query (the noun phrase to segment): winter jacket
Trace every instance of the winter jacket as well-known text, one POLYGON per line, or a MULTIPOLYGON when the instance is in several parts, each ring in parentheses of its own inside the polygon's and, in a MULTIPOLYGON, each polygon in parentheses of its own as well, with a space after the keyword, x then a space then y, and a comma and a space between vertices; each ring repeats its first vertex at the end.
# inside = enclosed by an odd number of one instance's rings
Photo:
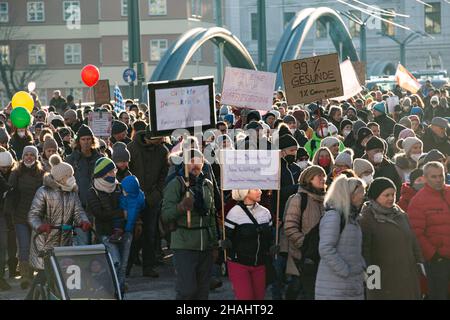
MULTIPOLYGON (((78 196, 77 189, 71 192, 62 191, 56 183, 51 175, 47 174, 43 180, 43 186, 38 189, 32 203, 28 216, 28 220, 33 230, 31 239, 34 239, 38 228, 43 224, 60 225, 79 225, 84 221, 89 221, 82 207, 78 196)), ((63 232, 59 230, 51 230, 50 234, 41 234, 37 236, 36 241, 37 250, 41 251, 52 248, 56 246, 70 246, 72 242, 71 236, 71 232, 63 232)), ((30 253, 30 262, 33 267, 40 270, 44 269, 43 259, 38 257, 38 253, 32 242, 30 253)))
POLYGON ((282 247, 287 245, 288 258, 286 270, 286 274, 295 275, 299 275, 294 259, 301 260, 301 254, 300 249, 307 233, 318 224, 324 212, 323 202, 324 196, 316 194, 307 190, 300 186, 297 193, 291 196, 286 204, 284 218, 284 226, 282 234, 283 239, 283 243, 280 242, 281 252, 286 250, 282 247), (307 204, 303 214, 301 213, 301 199, 302 195, 301 193, 306 193, 308 197, 307 204), (302 223, 302 227, 300 230, 300 220, 301 214, 303 215, 302 223))
MULTIPOLYGON (((133 141, 127 136, 126 136, 124 140, 120 141, 126 144, 127 145, 133 141)), ((117 142, 119 141, 117 140, 113 137, 112 136, 109 138, 111 145, 113 145, 117 142)))
POLYGON ((382 139, 386 139, 388 137, 393 133, 393 129, 395 124, 395 121, 391 118, 385 114, 383 114, 379 116, 374 118, 374 120, 380 127, 380 134, 382 139))
POLYGON ((378 266, 380 271, 380 289, 375 288, 367 289, 367 300, 415 300, 420 298, 419 277, 417 263, 422 263, 423 259, 414 233, 409 224, 408 217, 400 208, 396 206, 390 209, 385 209, 373 200, 365 204, 362 210, 359 222, 363 233, 363 255, 367 266, 378 266))
POLYGON ((8 183, 8 179, 9 175, 4 175, 4 174, 0 172, 0 218, 4 218, 5 217, 5 213, 7 210, 5 207, 5 199, 7 195, 7 194, 12 188, 10 184, 8 183))
POLYGON ((89 215, 95 217, 95 224, 96 230, 99 236, 110 236, 113 229, 113 218, 124 218, 123 210, 120 206, 120 199, 122 192, 119 184, 112 193, 108 193, 98 190, 93 186, 88 190, 87 197, 87 211, 89 215))
POLYGON ((442 138, 437 136, 432 132, 431 128, 426 128, 422 139, 423 143, 423 150, 424 152, 428 152, 433 149, 437 149, 445 155, 450 157, 450 143, 447 136, 442 137, 442 138))
POLYGON ((234 262, 249 266, 257 266, 265 264, 266 260, 272 240, 272 218, 269 210, 256 203, 254 206, 246 206, 258 224, 259 225, 255 225, 239 205, 235 205, 228 213, 225 220, 225 228, 226 238, 231 240, 233 246, 227 252, 228 259, 234 262))
POLYGON ((117 169, 116 178, 119 182, 123 182, 121 181, 128 176, 131 176, 132 174, 127 167, 125 170, 123 170, 117 169))
MULTIPOLYGON (((400 199, 400 194, 402 182, 402 180, 398 174, 398 173, 395 166, 391 161, 386 158, 385 157, 381 163, 381 164, 374 166, 375 169, 374 178, 383 177, 387 177, 393 181, 395 186, 397 190, 396 195, 396 199, 400 199)), ((363 159, 368 160, 367 154, 363 155, 363 159)))
MULTIPOLYGON (((409 183, 403 183, 401 189, 401 195, 399 200, 397 204, 399 207, 409 215, 409 212, 408 207, 412 198, 414 197, 417 192, 413 187, 411 187, 409 183)), ((411 221, 411 217, 409 217, 410 219, 411 221)))
POLYGON ((136 221, 141 211, 144 210, 146 204, 144 194, 140 188, 139 182, 135 176, 128 176, 122 181, 121 186, 123 190, 128 195, 121 194, 120 199, 120 207, 125 211, 127 211, 127 218, 125 226, 125 232, 133 232, 136 221))
POLYGON ((34 197, 36 192, 43 184, 43 178, 45 171, 37 169, 35 164, 32 168, 28 168, 22 163, 20 163, 21 168, 14 169, 11 173, 8 181, 12 188, 7 197, 7 201, 12 203, 14 206, 13 220, 15 224, 28 224, 28 214, 34 197))
POLYGON ((297 142, 298 142, 299 146, 303 147, 308 141, 308 139, 305 135, 304 131, 302 131, 298 129, 296 129, 293 135, 297 142))
POLYGON ((362 253, 362 233, 359 224, 356 220, 358 212, 355 211, 349 218, 348 222, 341 231, 341 213, 333 209, 328 209, 320 222, 320 233, 319 252, 321 259, 319 265, 316 279, 315 296, 316 300, 364 300, 364 288, 363 284, 364 278, 365 263, 362 253))
POLYGON ((417 169, 417 162, 412 159, 405 154, 404 153, 400 153, 395 156, 393 160, 395 164, 395 167, 397 171, 398 175, 401 179, 402 183, 409 182, 409 178, 410 174, 413 170, 417 169))
POLYGON ((22 160, 23 150, 26 146, 33 145, 32 139, 31 136, 25 136, 24 138, 20 138, 17 134, 13 134, 11 138, 10 143, 11 149, 13 149, 16 155, 18 160, 22 160))
POLYGON ((66 162, 72 165, 77 184, 79 188, 79 192, 80 200, 84 208, 86 208, 87 202, 87 196, 90 188, 92 184, 92 179, 94 171, 95 166, 95 162, 102 156, 97 150, 93 150, 91 156, 87 159, 79 150, 75 149, 71 154, 71 155, 66 158, 66 162))
MULTIPOLYGON (((300 167, 295 163, 289 165, 285 159, 281 157, 281 163, 280 161, 281 169, 280 190, 279 217, 282 222, 283 219, 285 206, 289 197, 297 192, 299 186, 298 181, 301 171, 300 167)), ((278 190, 273 191, 272 207, 276 209, 277 201, 277 196, 278 190)))
POLYGON ((410 202, 407 211, 410 218, 411 224, 416 234, 422 249, 424 257, 428 262, 437 253, 442 257, 450 258, 450 186, 446 185, 442 192, 432 189, 427 183, 423 188, 417 192, 410 202))
MULTIPOLYGON (((316 152, 320 147, 320 145, 322 138, 319 137, 315 131, 312 138, 312 139, 307 142, 304 146, 309 155, 310 159, 313 159, 314 155, 316 152)), ((342 152, 345 148, 344 144, 343 142, 339 140, 339 152, 342 152)))
POLYGON ((129 166, 130 171, 137 177, 139 181, 146 198, 147 203, 151 209, 159 206, 162 199, 162 195, 164 187, 164 183, 168 172, 168 150, 164 145, 145 144, 144 140, 145 132, 143 131, 136 134, 132 142, 127 146, 131 156, 131 160, 129 166))
POLYGON ((70 127, 72 131, 76 134, 83 123, 81 121, 77 120, 77 121, 71 124, 70 127))
POLYGON ((170 181, 164 190, 161 213, 162 219, 165 223, 176 222, 178 228, 171 233, 171 249, 180 249, 200 251, 205 251, 217 247, 218 238, 216 228, 216 220, 212 182, 205 178, 202 184, 204 208, 208 211, 202 213, 194 208, 191 212, 191 228, 187 228, 187 216, 186 212, 182 212, 177 208, 178 204, 182 201, 185 196, 186 189, 179 178, 175 178, 170 181))
POLYGON ((59 115, 64 115, 64 113, 67 109, 67 103, 66 99, 60 96, 57 98, 53 97, 51 100, 50 99, 49 106, 54 106, 57 113, 61 114, 59 115))

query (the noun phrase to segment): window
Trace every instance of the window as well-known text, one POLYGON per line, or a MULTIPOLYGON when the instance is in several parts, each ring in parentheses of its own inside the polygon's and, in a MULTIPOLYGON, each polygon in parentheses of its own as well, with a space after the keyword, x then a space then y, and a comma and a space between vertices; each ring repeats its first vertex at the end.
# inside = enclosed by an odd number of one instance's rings
POLYGON ((202 60, 202 47, 199 47, 195 52, 193 56, 192 57, 192 62, 201 62, 202 60))
POLYGON ((27 18, 28 22, 41 22, 45 21, 45 5, 43 1, 35 1, 31 2, 27 2, 27 18))
POLYGON ((128 0, 121 0, 121 16, 128 16, 128 0))
POLYGON ((0 45, 0 64, 5 65, 9 64, 10 62, 10 52, 9 45, 0 45))
MULTIPOLYGON (((383 21, 381 23, 381 34, 387 36, 394 36, 395 34, 395 26, 390 23, 383 21)), ((389 21, 394 21, 394 17, 387 15, 381 15, 383 18, 389 21)), ((391 9, 384 9, 387 11, 395 12, 395 10, 391 9)))
POLYGON ((0 23, 5 23, 9 22, 9 21, 8 2, 0 2, 0 23))
POLYGON ((80 21, 81 19, 80 6, 80 2, 78 1, 64 1, 63 4, 63 20, 66 21, 80 21))
POLYGON ((65 44, 64 47, 64 58, 65 64, 81 64, 82 59, 81 48, 81 44, 65 44))
POLYGON ((129 60, 129 55, 128 44, 128 40, 123 40, 122 43, 122 61, 124 62, 128 62, 129 60))
POLYGON ((34 45, 29 45, 29 64, 32 65, 42 65, 46 64, 46 52, 45 45, 43 44, 32 44, 34 45))
POLYGON ((295 15, 297 13, 293 12, 284 12, 283 15, 284 27, 288 24, 295 15))
POLYGON ((202 16, 202 0, 191 0, 191 16, 195 18, 201 18, 202 16))
POLYGON ((166 0, 149 0, 149 15, 166 15, 167 13, 167 7, 166 0))
POLYGON ((316 38, 327 38, 327 24, 325 24, 321 21, 319 19, 316 23, 316 38))
MULTIPOLYGON (((357 23, 351 19, 349 19, 349 31, 352 37, 356 37, 360 35, 361 25, 357 23)), ((361 11, 357 10, 350 10, 351 15, 355 16, 360 19, 362 18, 361 15, 361 11)))
POLYGON ((258 17, 257 13, 251 13, 251 40, 258 40, 258 17))
POLYGON ((430 34, 440 34, 441 32, 441 4, 439 3, 427 3, 432 7, 426 6, 424 6, 425 10, 425 32, 429 33, 430 34))
POLYGON ((166 51, 168 47, 168 41, 165 39, 157 39, 155 40, 151 40, 150 43, 150 60, 155 61, 159 61, 162 57, 166 51))

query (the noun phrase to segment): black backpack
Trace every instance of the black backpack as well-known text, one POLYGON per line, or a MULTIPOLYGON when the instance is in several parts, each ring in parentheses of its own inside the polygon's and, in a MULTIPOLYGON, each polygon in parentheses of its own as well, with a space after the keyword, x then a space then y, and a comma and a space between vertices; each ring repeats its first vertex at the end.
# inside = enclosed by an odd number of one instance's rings
MULTIPOLYGON (((320 260, 319 248, 320 236, 319 230, 320 224, 320 219, 319 222, 306 234, 302 245, 300 249, 301 253, 301 260, 293 259, 300 273, 304 269, 305 261, 309 264, 313 264, 317 268, 319 264, 320 260)), ((300 191, 301 199, 301 205, 300 226, 300 230, 302 230, 302 226, 303 214, 307 206, 308 200, 308 194, 300 191)), ((345 219, 341 214, 340 229, 341 234, 345 226, 345 219)))

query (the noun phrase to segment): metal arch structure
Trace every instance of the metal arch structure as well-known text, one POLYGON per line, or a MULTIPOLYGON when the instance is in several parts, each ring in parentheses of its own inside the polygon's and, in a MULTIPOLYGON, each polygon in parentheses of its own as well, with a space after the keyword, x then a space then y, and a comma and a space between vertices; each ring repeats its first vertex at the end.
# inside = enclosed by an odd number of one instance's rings
POLYGON ((216 45, 223 43, 224 56, 227 58, 230 64, 234 67, 257 70, 256 66, 251 56, 248 51, 238 38, 233 35, 230 31, 224 28, 216 27, 210 28, 195 28, 190 30, 185 33, 168 49, 152 74, 150 81, 174 80, 179 79, 185 67, 198 48, 208 41, 212 41, 216 45))
POLYGON ((329 24, 329 35, 337 52, 340 53, 341 61, 348 57, 352 61, 359 61, 358 55, 353 43, 352 38, 343 20, 335 10, 325 7, 307 8, 298 12, 294 18, 288 23, 275 51, 269 66, 269 71, 277 74, 276 87, 283 87, 281 67, 281 62, 298 59, 301 55, 301 49, 308 34, 318 20, 325 25, 329 24))

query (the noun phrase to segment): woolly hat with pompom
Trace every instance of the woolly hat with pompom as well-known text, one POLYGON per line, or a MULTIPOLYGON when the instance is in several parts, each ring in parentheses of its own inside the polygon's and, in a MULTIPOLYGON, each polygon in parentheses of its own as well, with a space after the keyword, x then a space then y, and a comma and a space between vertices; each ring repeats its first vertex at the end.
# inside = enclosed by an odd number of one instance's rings
POLYGON ((400 139, 397 144, 397 145, 399 148, 404 150, 406 154, 410 154, 410 152, 412 148, 415 144, 419 144, 423 149, 423 142, 419 139, 416 137, 409 137, 401 141, 400 139))
POLYGON ((6 148, 0 147, 0 167, 10 167, 13 165, 14 161, 14 160, 10 152, 5 149, 6 148))
POLYGON ((56 140, 49 134, 45 134, 43 138, 44 143, 43 144, 43 150, 45 153, 45 150, 50 149, 55 149, 56 151, 58 150, 58 146, 56 140))
POLYGON ((55 154, 50 157, 49 162, 51 166, 51 170, 50 172, 54 179, 58 182, 60 182, 64 180, 64 178, 69 178, 74 175, 74 171, 71 165, 65 162, 63 162, 60 156, 56 154, 55 154))

